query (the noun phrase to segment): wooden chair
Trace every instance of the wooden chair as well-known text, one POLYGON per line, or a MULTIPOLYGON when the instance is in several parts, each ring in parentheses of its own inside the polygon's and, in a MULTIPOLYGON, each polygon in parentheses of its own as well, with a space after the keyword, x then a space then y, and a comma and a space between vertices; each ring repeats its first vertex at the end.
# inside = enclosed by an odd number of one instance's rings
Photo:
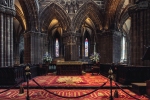
POLYGON ((93 76, 95 72, 98 76, 100 73, 100 63, 99 62, 97 63, 92 65, 91 69, 92 73, 93 76))
POLYGON ((47 75, 49 71, 49 66, 46 64, 39 64, 38 73, 40 75, 47 75))
POLYGON ((45 76, 48 74, 49 70, 49 64, 43 64, 44 72, 45 76))

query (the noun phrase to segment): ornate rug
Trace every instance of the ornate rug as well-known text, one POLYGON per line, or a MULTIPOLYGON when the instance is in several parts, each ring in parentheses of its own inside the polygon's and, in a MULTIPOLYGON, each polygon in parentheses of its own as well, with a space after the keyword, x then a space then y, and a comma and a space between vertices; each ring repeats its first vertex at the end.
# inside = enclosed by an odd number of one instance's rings
MULTIPOLYGON (((34 78, 34 80, 40 84, 42 86, 100 86, 104 83, 106 82, 108 83, 104 86, 110 86, 109 79, 101 75, 94 75, 94 76, 89 73, 84 74, 86 75, 78 76, 59 76, 50 74, 46 76, 39 76, 34 78)), ((29 86, 37 86, 31 79, 29 82, 29 86)), ((26 86, 26 82, 25 82, 21 85, 26 86)), ((114 83, 113 81, 113 85, 115 85, 114 83)))
MULTIPOLYGON (((91 94, 87 95, 83 97, 77 98, 65 98, 59 97, 49 93, 50 92, 43 91, 45 90, 35 89, 31 89, 30 88, 29 93, 30 100, 109 100, 110 94, 110 90, 108 89, 102 89, 98 90, 95 92, 91 94)), ((79 89, 68 90, 64 89, 50 89, 47 91, 49 91, 56 94, 60 96, 67 97, 75 97, 83 95, 88 93, 94 90, 90 89, 83 90, 79 89)), ((8 91, 0 94, 0 100, 26 100, 26 96, 27 92, 25 89, 23 94, 19 94, 19 90, 17 89, 12 89, 8 91)), ((123 92, 124 91, 119 90, 118 89, 119 98, 114 98, 114 100, 136 100, 123 92)), ((142 95, 138 95, 134 93, 129 90, 125 89, 125 91, 129 93, 131 95, 141 100, 149 100, 149 99, 142 95)), ((5 90, 1 89, 0 88, 0 92, 5 90)), ((113 90, 112 93, 114 96, 114 91, 116 90, 113 90)))

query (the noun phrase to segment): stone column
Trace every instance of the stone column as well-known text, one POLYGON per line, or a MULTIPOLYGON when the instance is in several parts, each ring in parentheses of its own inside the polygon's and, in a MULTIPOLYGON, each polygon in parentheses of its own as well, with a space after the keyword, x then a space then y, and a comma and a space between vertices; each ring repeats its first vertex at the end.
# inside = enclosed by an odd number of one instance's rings
POLYGON ((55 58, 55 43, 53 39, 50 41, 52 41, 51 45, 52 43, 51 47, 52 53, 51 53, 53 58, 55 58))
POLYGON ((37 64, 42 62, 42 58, 45 52, 45 35, 42 33, 30 31, 26 33, 25 32, 24 39, 24 47, 25 45, 24 50, 24 54, 25 52, 24 57, 25 57, 24 62, 26 63, 37 64))
POLYGON ((31 63, 31 52, 30 54, 31 50, 31 41, 30 37, 31 37, 29 32, 28 32, 24 34, 24 63, 31 63))
MULTIPOLYGON (((94 53, 94 40, 92 41, 90 41, 90 48, 91 46, 90 51, 90 55, 89 56, 94 53)), ((84 44, 84 49, 85 49, 85 45, 84 44)), ((85 51, 85 50, 84 50, 84 51, 85 51)))
POLYGON ((41 40, 42 34, 40 32, 37 37, 38 37, 37 42, 38 40, 37 44, 38 42, 37 50, 38 48, 37 57, 37 63, 42 63, 42 56, 41 58, 42 54, 41 52, 42 52, 41 44, 41 40))
POLYGON ((3 46, 4 42, 3 44, 3 37, 4 39, 3 35, 4 31, 3 33, 3 27, 4 29, 3 24, 3 13, 0 13, 0 67, 4 67, 4 63, 3 54, 3 46))
POLYGON ((17 40, 14 44, 14 64, 16 65, 20 64, 20 60, 19 49, 19 42, 17 40))
POLYGON ((51 56, 51 39, 52 38, 48 37, 48 51, 51 56))
POLYGON ((44 48, 43 50, 44 46, 44 42, 43 44, 44 40, 43 42, 44 38, 44 33, 39 33, 38 37, 39 36, 38 42, 39 41, 38 45, 39 43, 38 47, 39 51, 38 49, 38 56, 39 60, 38 58, 39 63, 43 63, 43 59, 42 61, 44 53, 44 48))
POLYGON ((42 61, 43 57, 43 51, 42 53, 43 49, 43 38, 42 34, 39 34, 39 51, 40 49, 39 54, 39 63, 40 63, 44 62, 42 61))
POLYGON ((64 57, 63 56, 63 42, 62 44, 63 40, 62 42, 62 36, 60 39, 60 58, 64 57))
POLYGON ((0 58, 1 56, 0 60, 1 58, 0 64, 1 62, 0 67, 9 66, 13 66, 13 17, 14 17, 16 13, 14 9, 13 10, 14 4, 13 0, 5 0, 7 1, 3 3, 5 4, 1 3, 3 4, 0 4, 0 29, 1 27, 0 32, 1 32, 0 35, 1 33, 0 38, 1 38, 0 45, 1 43, 0 48, 1 48, 0 51, 0 58))
MULTIPOLYGON (((150 27, 149 23, 150 17, 149 18, 150 14, 150 5, 146 5, 148 6, 143 6, 131 7, 128 12, 129 12, 129 14, 132 20, 131 19, 132 26, 130 30, 131 30, 130 33, 130 40, 131 44, 130 49, 130 64, 132 65, 149 66, 150 62, 149 60, 146 60, 142 61, 142 59, 141 59, 146 51, 146 47, 144 46, 149 46, 150 42, 149 27, 150 27)), ((142 3, 143 1, 141 0, 140 0, 137 5, 143 4, 142 3)), ((144 1, 145 2, 150 3, 150 1, 146 0, 148 1, 144 1)))
POLYGON ((43 50, 45 49, 43 49, 44 47, 43 43, 44 45, 43 41, 44 42, 43 40, 45 40, 44 36, 46 35, 44 34, 39 32, 35 32, 37 33, 34 33, 34 62, 35 64, 42 63, 42 59, 44 54, 43 50))
POLYGON ((10 66, 10 18, 8 14, 6 17, 6 45, 5 43, 6 47, 6 59, 7 65, 5 66, 10 66))
POLYGON ((131 41, 129 37, 127 39, 128 43, 127 41, 127 64, 130 65, 131 53, 130 55, 131 51, 130 53, 131 47, 131 41))
POLYGON ((8 8, 9 6, 10 8, 10 0, 6 0, 8 8))
POLYGON ((37 48, 38 46, 38 42, 37 44, 38 40, 37 42, 38 37, 38 33, 34 32, 29 33, 31 34, 31 63, 33 64, 37 64, 38 63, 37 61, 38 53, 37 55, 38 50, 37 48))
POLYGON ((35 49, 36 53, 35 58, 35 63, 38 64, 39 62, 39 51, 40 53, 39 45, 40 47, 39 42, 40 44, 39 38, 39 34, 41 33, 36 33, 36 38, 35 45, 36 51, 35 49))
POLYGON ((82 51, 81 56, 83 60, 85 57, 85 46, 84 37, 82 37, 82 41, 81 42, 82 44, 81 47, 82 45, 81 50, 82 50, 81 53, 82 51))
POLYGON ((42 54, 43 52, 42 58, 43 56, 47 51, 48 53, 48 44, 47 37, 48 37, 46 33, 41 33, 41 38, 42 42, 41 40, 42 50, 42 54))
MULTIPOLYGON (((13 58, 13 17, 11 17, 10 20, 10 66, 13 66, 14 63, 13 58)), ((20 62, 20 57, 19 60, 20 62)))
POLYGON ((7 45, 7 39, 6 41, 7 37, 7 32, 6 34, 7 24, 6 22, 7 18, 6 20, 7 16, 5 14, 4 19, 4 39, 3 37, 4 45, 4 49, 3 53, 4 61, 4 66, 7 66, 7 61, 6 56, 7 56, 6 52, 7 54, 7 48, 6 43, 7 45))
POLYGON ((31 56, 31 63, 34 64, 35 62, 34 63, 34 58, 35 54, 34 56, 35 52, 34 53, 35 49, 34 45, 35 46, 34 42, 35 40, 34 34, 31 30, 30 32, 30 34, 31 38, 30 36, 31 42, 30 46, 31 50, 30 52, 31 56))
POLYGON ((63 40, 64 38, 63 42, 64 40, 65 49, 65 53, 64 57, 66 61, 71 61, 69 60, 75 61, 76 59, 76 62, 79 58, 79 52, 76 38, 77 37, 75 33, 71 31, 68 31, 65 35, 64 33, 63 40))
POLYGON ((113 34, 110 30, 110 32, 100 33, 98 39, 99 47, 97 49, 99 50, 101 58, 100 61, 102 63, 112 63, 113 61, 113 34))
POLYGON ((117 63, 120 62, 121 56, 121 33, 117 31, 113 31, 112 34, 113 32, 113 37, 112 35, 113 41, 113 45, 112 43, 113 47, 113 51, 112 53, 113 59, 113 63, 117 63))

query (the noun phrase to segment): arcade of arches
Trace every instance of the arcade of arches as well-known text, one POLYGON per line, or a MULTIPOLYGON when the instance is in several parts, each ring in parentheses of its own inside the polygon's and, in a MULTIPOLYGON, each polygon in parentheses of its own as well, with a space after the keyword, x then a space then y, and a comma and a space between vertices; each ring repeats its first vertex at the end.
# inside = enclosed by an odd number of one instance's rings
POLYGON ((73 61, 89 61, 89 57, 94 51, 94 45, 96 50, 101 56, 100 61, 102 63, 122 63, 132 65, 150 66, 150 61, 143 61, 141 60, 146 50, 146 46, 150 46, 150 8, 149 10, 150 1, 148 0, 140 1, 142 0, 0 0, 0 67, 11 66, 15 64, 23 64, 30 63, 34 64, 43 63, 42 58, 45 53, 50 54, 54 60, 60 59, 58 60, 73 61))

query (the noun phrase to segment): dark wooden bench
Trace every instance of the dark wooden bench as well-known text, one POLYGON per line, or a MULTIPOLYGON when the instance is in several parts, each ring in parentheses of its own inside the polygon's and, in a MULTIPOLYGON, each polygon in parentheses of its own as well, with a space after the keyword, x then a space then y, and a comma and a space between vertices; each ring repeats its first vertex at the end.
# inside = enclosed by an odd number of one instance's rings
POLYGON ((99 62, 94 64, 93 64, 91 68, 92 74, 93 76, 95 72, 98 76, 100 73, 100 63, 99 62))
POLYGON ((132 91, 140 95, 146 94, 146 83, 131 83, 132 87, 132 91))
POLYGON ((150 98, 150 80, 147 80, 146 83, 146 93, 150 98))
POLYGON ((92 74, 93 76, 95 72, 98 76, 100 73, 100 66, 96 65, 98 66, 94 65, 96 66, 93 65, 91 69, 92 69, 92 74))

